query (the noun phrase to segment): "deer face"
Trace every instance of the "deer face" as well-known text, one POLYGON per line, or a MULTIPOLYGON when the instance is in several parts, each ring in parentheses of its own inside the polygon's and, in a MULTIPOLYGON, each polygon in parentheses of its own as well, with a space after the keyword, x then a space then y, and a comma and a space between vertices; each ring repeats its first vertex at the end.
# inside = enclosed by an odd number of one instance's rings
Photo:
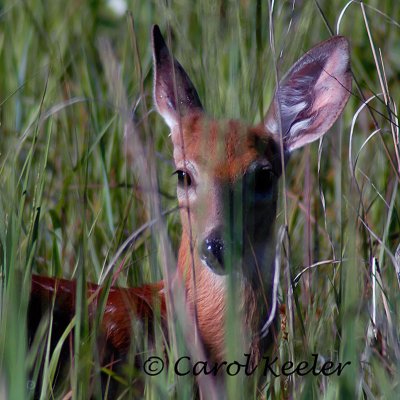
POLYGON ((196 252, 204 267, 209 268, 214 274, 223 275, 230 271, 238 272, 251 281, 257 279, 257 265, 265 265, 265 256, 273 254, 268 244, 273 243, 272 238, 276 210, 277 192, 277 184, 281 169, 279 148, 273 136, 267 133, 263 127, 250 127, 238 121, 217 121, 209 118, 203 113, 194 113, 182 118, 181 125, 172 128, 172 138, 174 146, 174 157, 178 179, 177 195, 182 210, 181 214, 183 229, 189 229, 196 252), (232 257, 229 263, 225 257, 232 257))
POLYGON ((245 278, 253 283, 261 278, 268 280, 271 259, 274 255, 273 230, 276 212, 277 194, 277 184, 282 168, 281 151, 280 147, 282 141, 284 157, 288 158, 291 151, 321 137, 332 125, 342 110, 349 96, 351 85, 349 66, 348 42, 342 37, 335 37, 315 47, 301 58, 281 81, 264 121, 254 128, 236 120, 218 121, 208 117, 204 111, 194 86, 180 64, 173 58, 156 26, 153 31, 153 41, 155 76, 154 96, 156 107, 171 129, 178 184, 177 193, 180 206, 184 233, 190 235, 196 258, 200 259, 204 267, 219 275, 225 274, 229 271, 242 273, 245 278), (227 253, 232 254, 230 264, 226 259, 227 253), (240 272, 236 266, 242 267, 240 272))

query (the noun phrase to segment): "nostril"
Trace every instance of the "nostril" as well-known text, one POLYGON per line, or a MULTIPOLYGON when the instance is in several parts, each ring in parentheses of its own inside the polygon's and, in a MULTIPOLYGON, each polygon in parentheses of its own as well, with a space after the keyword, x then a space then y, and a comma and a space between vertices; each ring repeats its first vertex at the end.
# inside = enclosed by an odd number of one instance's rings
POLYGON ((210 236, 204 240, 202 248, 202 257, 209 267, 218 273, 224 273, 224 243, 222 239, 217 237, 210 236))

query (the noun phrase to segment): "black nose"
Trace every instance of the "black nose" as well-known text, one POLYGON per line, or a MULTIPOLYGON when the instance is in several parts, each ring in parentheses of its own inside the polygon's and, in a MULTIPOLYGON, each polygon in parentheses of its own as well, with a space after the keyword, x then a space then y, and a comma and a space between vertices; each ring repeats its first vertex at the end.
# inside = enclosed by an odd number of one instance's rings
POLYGON ((224 243, 221 237, 222 236, 219 231, 213 231, 205 238, 202 244, 201 249, 201 257, 212 270, 216 273, 222 275, 226 273, 224 267, 224 243))

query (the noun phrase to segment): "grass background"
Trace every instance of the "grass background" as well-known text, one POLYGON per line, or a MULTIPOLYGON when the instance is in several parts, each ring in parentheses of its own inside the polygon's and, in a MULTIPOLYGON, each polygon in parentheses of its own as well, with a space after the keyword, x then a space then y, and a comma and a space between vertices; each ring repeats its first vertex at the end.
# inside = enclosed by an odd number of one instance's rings
MULTIPOLYGON (((281 76, 308 48, 338 32, 347 36, 351 44, 352 69, 357 83, 342 118, 321 143, 314 143, 293 156, 288 167, 277 220, 278 227, 287 222, 291 248, 282 261, 280 289, 282 327, 274 350, 281 362, 309 360, 312 353, 338 361, 352 361, 352 366, 339 377, 304 376, 269 378, 261 394, 269 398, 396 398, 399 392, 399 277, 394 255, 400 240, 399 206, 399 135, 397 117, 400 95, 400 2, 393 0, 358 2, 320 0, 288 1, 129 1, 125 6, 132 14, 120 13, 107 1, 29 1, 1 1, 0 6, 0 260, 1 267, 0 364, 0 398, 25 399, 34 393, 27 373, 35 369, 41 356, 46 359, 45 379, 40 390, 43 398, 88 398, 91 393, 99 397, 99 365, 94 354, 95 342, 88 332, 84 298, 78 298, 75 363, 64 383, 54 393, 51 389, 55 358, 41 344, 27 350, 25 325, 31 272, 76 279, 82 288, 85 281, 109 283, 113 273, 119 286, 134 286, 159 280, 176 253, 181 227, 177 211, 160 218, 160 212, 176 207, 171 145, 167 128, 153 109, 150 34, 151 24, 158 23, 164 33, 169 29, 173 51, 194 81, 205 108, 214 116, 242 118, 249 122, 261 121, 273 94, 275 64, 281 76), (124 240, 144 226, 148 227, 107 271, 124 240), (271 50, 271 32, 276 47, 275 57, 271 50), (363 107, 364 100, 370 98, 369 107, 363 107), (299 279, 293 279, 309 266, 299 279), (286 216, 282 203, 287 202, 286 216)), ((171 371, 154 378, 145 377, 145 398, 190 398, 194 393, 192 377, 177 378, 171 371)), ((226 387, 230 398, 256 398, 255 385, 243 385, 230 378, 226 387)), ((141 373, 130 368, 123 398, 137 398, 133 383, 141 373)), ((172 359, 184 349, 181 339, 166 350, 172 359)), ((161 344, 154 352, 162 355, 161 344)))

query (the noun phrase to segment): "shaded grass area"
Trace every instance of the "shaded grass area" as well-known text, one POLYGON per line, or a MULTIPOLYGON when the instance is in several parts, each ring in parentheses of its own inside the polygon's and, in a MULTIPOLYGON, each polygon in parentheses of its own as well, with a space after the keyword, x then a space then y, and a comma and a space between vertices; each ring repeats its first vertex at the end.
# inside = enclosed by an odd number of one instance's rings
MULTIPOLYGON (((151 24, 158 23, 171 41, 172 50, 193 79, 205 108, 215 117, 242 118, 249 122, 260 122, 267 109, 275 88, 274 67, 281 77, 291 64, 309 48, 338 30, 348 37, 352 48, 353 94, 341 120, 321 142, 293 155, 286 173, 286 187, 282 189, 277 225, 288 224, 289 242, 285 245, 279 294, 281 302, 281 329, 274 352, 280 357, 278 362, 312 360, 312 354, 318 354, 322 360, 351 361, 351 367, 340 376, 269 376, 261 394, 271 398, 397 398, 399 377, 399 266, 393 257, 400 241, 399 150, 398 108, 400 95, 400 3, 393 0, 348 3, 344 1, 276 1, 274 5, 259 1, 152 2, 132 1, 128 5, 131 14, 118 15, 107 2, 5 1, 0 7, 0 260, 1 266, 0 394, 15 400, 33 395, 32 384, 42 358, 45 366, 41 398, 62 398, 68 393, 79 399, 101 394, 95 336, 89 332, 85 281, 133 287, 160 279, 174 262, 181 228, 177 211, 160 218, 160 213, 176 207, 174 169, 168 130, 153 110, 150 32, 151 24), (31 273, 77 279, 74 364, 53 393, 51 388, 56 369, 57 352, 51 355, 44 339, 27 348, 25 325, 31 273), (118 258, 114 257, 128 236, 155 219, 118 258), (273 35, 276 53, 271 52, 271 31, 273 35)), ((195 392, 192 376, 177 377, 172 368, 157 377, 148 378, 130 364, 118 378, 109 371, 110 379, 121 379, 126 390, 121 397, 137 398, 137 381, 144 378, 145 398, 190 398, 195 392)), ((231 377, 227 381, 227 392, 239 398, 256 397, 255 382, 244 386, 231 377)), ((178 326, 175 339, 166 350, 170 362, 186 352, 178 326)), ((154 353, 164 357, 162 332, 158 331, 154 353)), ((138 348, 148 349, 142 338, 137 338, 138 348)), ((43 326, 43 339, 52 332, 43 326)))

